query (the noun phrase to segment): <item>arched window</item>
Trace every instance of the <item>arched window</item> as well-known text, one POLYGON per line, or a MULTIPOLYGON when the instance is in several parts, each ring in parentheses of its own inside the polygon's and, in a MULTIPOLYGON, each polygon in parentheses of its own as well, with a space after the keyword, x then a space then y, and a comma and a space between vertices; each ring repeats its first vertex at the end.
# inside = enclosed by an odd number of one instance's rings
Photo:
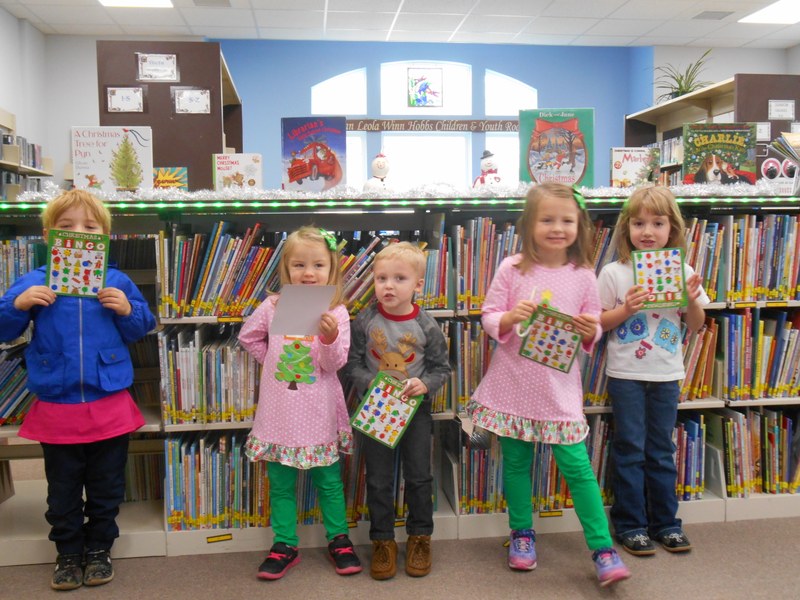
POLYGON ((533 109, 538 108, 538 90, 518 80, 497 72, 487 69, 484 76, 485 96, 485 116, 510 116, 517 117, 520 109, 533 109))
POLYGON ((367 115, 367 83, 366 68, 361 68, 343 73, 314 85, 311 89, 311 110, 313 115, 367 115))

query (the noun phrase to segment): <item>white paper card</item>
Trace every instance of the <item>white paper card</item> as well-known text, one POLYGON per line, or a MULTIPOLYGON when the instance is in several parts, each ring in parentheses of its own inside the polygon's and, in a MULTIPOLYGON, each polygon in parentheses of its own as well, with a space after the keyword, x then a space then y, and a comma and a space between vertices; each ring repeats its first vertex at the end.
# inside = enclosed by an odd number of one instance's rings
POLYGON ((782 100, 774 99, 768 101, 768 120, 786 120, 793 121, 795 118, 795 100, 782 100))
POLYGON ((299 336, 314 335, 319 335, 319 322, 322 314, 328 311, 335 292, 335 286, 299 285, 285 285, 281 288, 280 296, 270 328, 270 334, 299 336))
POLYGON ((768 142, 772 140, 771 133, 771 122, 756 122, 756 129, 757 141, 763 141, 768 142))

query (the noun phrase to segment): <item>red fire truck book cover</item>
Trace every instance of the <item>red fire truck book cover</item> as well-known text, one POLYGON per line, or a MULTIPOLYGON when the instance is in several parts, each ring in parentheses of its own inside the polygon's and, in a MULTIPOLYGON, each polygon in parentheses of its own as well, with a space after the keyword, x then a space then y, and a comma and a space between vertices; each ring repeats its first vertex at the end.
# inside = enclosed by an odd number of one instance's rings
POLYGON ((282 189, 312 192, 328 190, 337 186, 344 186, 346 169, 346 118, 342 116, 315 116, 311 117, 282 117, 282 189))

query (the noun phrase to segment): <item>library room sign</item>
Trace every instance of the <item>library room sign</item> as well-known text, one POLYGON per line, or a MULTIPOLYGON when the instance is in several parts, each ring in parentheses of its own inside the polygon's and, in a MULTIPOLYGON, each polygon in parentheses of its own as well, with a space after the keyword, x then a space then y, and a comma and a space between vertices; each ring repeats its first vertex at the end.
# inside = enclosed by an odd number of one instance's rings
POLYGON ((346 124, 346 131, 372 131, 377 132, 381 131, 402 132, 457 132, 472 133, 495 132, 519 132, 519 123, 518 119, 500 120, 487 120, 421 119, 347 119, 346 124))

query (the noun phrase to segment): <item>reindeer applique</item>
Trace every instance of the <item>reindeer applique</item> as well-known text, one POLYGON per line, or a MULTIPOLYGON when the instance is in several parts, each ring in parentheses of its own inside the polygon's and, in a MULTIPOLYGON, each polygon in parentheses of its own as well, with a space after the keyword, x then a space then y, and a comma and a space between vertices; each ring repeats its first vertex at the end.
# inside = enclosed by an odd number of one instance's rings
POLYGON ((407 365, 413 361, 415 357, 415 353, 412 349, 417 340, 411 333, 405 333, 397 343, 398 352, 388 352, 388 344, 385 333, 382 329, 377 328, 370 331, 370 336, 374 344, 370 351, 379 361, 379 370, 389 374, 402 381, 408 378, 407 365))

